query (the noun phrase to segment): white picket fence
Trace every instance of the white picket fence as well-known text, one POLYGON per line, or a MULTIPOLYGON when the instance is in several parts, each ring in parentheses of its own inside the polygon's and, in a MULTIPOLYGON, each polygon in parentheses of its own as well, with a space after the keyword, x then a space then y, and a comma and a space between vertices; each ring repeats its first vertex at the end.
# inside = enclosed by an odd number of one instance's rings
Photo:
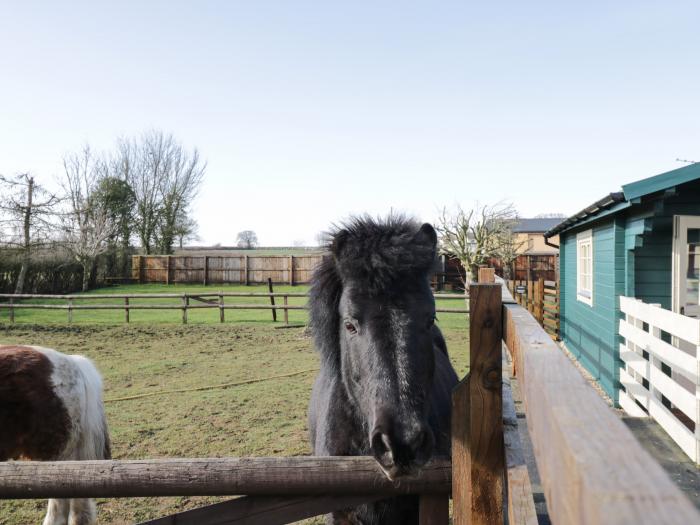
POLYGON ((630 415, 653 418, 694 462, 700 463, 700 320, 687 317, 631 297, 620 297, 620 306, 624 316, 620 323, 620 335, 626 340, 620 347, 620 356, 625 365, 620 371, 620 380, 624 388, 619 397, 620 406, 630 415), (662 401, 662 396, 672 403, 669 411, 662 401), (688 428, 691 421, 694 425, 694 432, 688 428), (667 371, 662 370, 662 364, 666 365, 667 371))

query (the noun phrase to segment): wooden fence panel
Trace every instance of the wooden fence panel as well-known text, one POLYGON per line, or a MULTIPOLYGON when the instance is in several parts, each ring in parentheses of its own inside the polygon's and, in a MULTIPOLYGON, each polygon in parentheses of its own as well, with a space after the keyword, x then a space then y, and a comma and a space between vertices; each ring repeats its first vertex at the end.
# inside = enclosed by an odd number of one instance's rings
POLYGON ((204 256, 194 256, 176 257, 170 256, 170 272, 169 283, 188 283, 193 282, 202 283, 204 280, 204 264, 205 260, 204 256))
POLYGON ((149 257, 142 257, 141 262, 141 268, 142 268, 140 277, 143 282, 167 282, 168 276, 167 267, 168 269, 168 261, 167 256, 151 256, 149 257))
POLYGON ((277 284, 305 284, 310 282, 314 269, 322 261, 323 255, 278 256, 234 255, 230 256, 132 256, 132 279, 144 283, 154 282, 163 283, 233 284, 265 284, 270 279, 277 284))
POLYGON ((295 283, 306 283, 310 282, 314 269, 322 261, 323 256, 319 255, 317 256, 304 256, 302 257, 294 256, 292 260, 293 264, 293 279, 295 283))
POLYGON ((208 265, 208 277, 207 282, 211 284, 223 284, 227 283, 238 284, 245 284, 244 267, 244 256, 239 256, 226 257, 220 256, 209 256, 208 265))

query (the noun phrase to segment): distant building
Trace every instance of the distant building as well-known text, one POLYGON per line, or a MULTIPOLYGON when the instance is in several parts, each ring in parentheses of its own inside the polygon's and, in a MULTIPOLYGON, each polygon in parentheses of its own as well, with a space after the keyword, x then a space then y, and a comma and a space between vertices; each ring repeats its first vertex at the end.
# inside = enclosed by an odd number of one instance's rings
MULTIPOLYGON (((521 218, 513 228, 516 244, 522 244, 522 248, 518 252, 524 255, 557 255, 558 249, 545 243, 544 233, 554 228, 565 219, 562 218, 521 218)), ((558 245, 558 237, 556 236, 550 239, 550 243, 558 245)))

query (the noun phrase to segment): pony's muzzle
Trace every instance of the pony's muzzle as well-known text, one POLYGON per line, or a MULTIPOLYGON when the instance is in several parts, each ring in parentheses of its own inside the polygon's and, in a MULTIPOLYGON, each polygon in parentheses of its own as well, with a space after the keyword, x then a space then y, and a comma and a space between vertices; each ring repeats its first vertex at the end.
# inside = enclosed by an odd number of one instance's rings
POLYGON ((395 433, 386 430, 381 426, 376 426, 371 435, 370 444, 372 454, 388 478, 392 480, 400 476, 414 473, 430 459, 434 446, 434 436, 429 427, 421 425, 419 428, 400 439, 395 433))

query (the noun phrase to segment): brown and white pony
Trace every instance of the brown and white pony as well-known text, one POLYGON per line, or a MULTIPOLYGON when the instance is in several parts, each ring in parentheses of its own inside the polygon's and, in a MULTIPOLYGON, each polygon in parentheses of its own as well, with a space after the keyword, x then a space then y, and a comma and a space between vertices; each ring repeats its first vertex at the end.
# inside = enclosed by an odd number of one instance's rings
MULTIPOLYGON (((111 458, 110 444, 102 397, 102 381, 99 373, 91 361, 83 356, 63 354, 51 349, 33 346, 0 346, 0 462, 14 459, 43 460, 90 460, 111 458)), ((93 525, 96 521, 96 505, 92 499, 50 499, 43 525, 93 525)))

